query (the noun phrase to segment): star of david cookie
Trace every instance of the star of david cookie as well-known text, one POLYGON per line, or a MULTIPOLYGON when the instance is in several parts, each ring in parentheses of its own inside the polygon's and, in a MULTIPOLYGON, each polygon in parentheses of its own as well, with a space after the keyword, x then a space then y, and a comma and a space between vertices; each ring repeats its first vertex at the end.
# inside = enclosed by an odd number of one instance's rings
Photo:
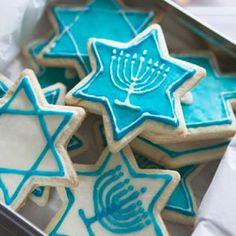
POLYGON ((90 57, 91 63, 93 67, 93 71, 66 95, 66 102, 71 105, 83 106, 87 111, 97 114, 102 115, 104 124, 106 137, 110 150, 115 152, 120 150, 137 136, 144 131, 150 131, 158 133, 183 135, 186 130, 185 124, 180 103, 180 98, 195 85, 199 82, 205 72, 203 68, 173 58, 169 56, 161 28, 157 25, 153 25, 140 34, 129 43, 120 43, 112 41, 96 39, 91 39, 89 43, 90 57))
POLYGON ((84 110, 80 108, 74 108, 55 105, 49 105, 32 71, 26 70, 21 75, 17 82, 11 86, 6 94, 0 101, 0 129, 1 133, 0 144, 1 151, 0 158, 0 201, 14 209, 18 209, 24 201, 29 193, 37 186, 73 186, 77 184, 78 180, 69 157, 65 149, 67 143, 73 133, 79 126, 84 118, 85 114, 84 110))
POLYGON ((33 69, 37 76, 39 82, 42 88, 44 88, 55 84, 56 83, 62 83, 66 86, 67 90, 69 90, 73 88, 80 80, 78 76, 76 71, 72 68, 63 68, 61 63, 59 67, 47 67, 42 65, 38 62, 37 57, 42 49, 48 44, 49 40, 45 38, 42 39, 39 39, 36 41, 30 43, 25 47, 24 47, 22 51, 25 58, 30 67, 33 69))
MULTIPOLYGON (((230 140, 210 140, 206 143, 205 141, 200 141, 171 144, 162 145, 153 143, 150 141, 140 136, 133 140, 130 144, 131 148, 137 153, 141 155, 146 157, 153 162, 166 167, 174 169, 175 168, 179 168, 183 166, 204 163, 222 158, 229 144, 230 140)), ((97 145, 100 152, 106 148, 107 146, 106 138, 105 137, 103 124, 101 120, 97 120, 94 124, 94 133, 97 145)))
POLYGON ((232 137, 236 131, 236 122, 234 113, 236 97, 236 74, 222 74, 219 70, 215 56, 209 52, 197 52, 192 54, 180 55, 175 55, 176 58, 190 62, 200 66, 204 66, 207 72, 206 77, 191 91, 192 97, 192 102, 182 105, 184 117, 186 122, 187 130, 185 137, 179 137, 177 140, 176 137, 162 138, 155 134, 151 133, 146 133, 142 136, 155 143, 172 142, 180 142, 194 140, 199 140, 227 138, 232 137))
POLYGON ((41 62, 46 65, 59 66, 63 63, 63 65, 75 67, 81 77, 88 74, 91 70, 87 49, 87 41, 92 37, 108 39, 117 41, 126 42, 130 40, 147 27, 154 19, 154 13, 137 10, 128 9, 121 4, 120 1, 110 0, 93 0, 84 6, 63 6, 57 5, 53 6, 50 12, 50 20, 52 21, 54 30, 56 35, 44 48, 38 57, 41 62))
POLYGON ((130 148, 126 147, 125 149, 115 154, 106 149, 96 165, 80 165, 76 166, 77 174, 81 182, 76 189, 60 188, 59 193, 64 203, 62 207, 52 220, 46 230, 49 235, 64 235, 68 236, 87 235, 94 236, 99 235, 108 236, 121 234, 124 235, 168 235, 165 226, 161 218, 160 214, 166 202, 178 183, 179 179, 178 173, 174 171, 160 170, 147 170, 139 169, 130 148))
MULTIPOLYGON (((57 83, 42 90, 46 99, 49 104, 58 105, 65 105, 64 101, 65 99, 66 88, 63 84, 59 83, 57 83)), ((77 156, 85 151, 87 147, 85 140, 78 134, 74 134, 76 135, 73 135, 67 146, 67 151, 68 151, 71 158, 75 156, 77 156)), ((35 203, 40 206, 45 206, 49 199, 50 187, 44 187, 40 186, 36 188, 35 188, 33 192, 29 196, 30 199, 35 203)), ((2 76, 0 76, 0 95, 2 98, 13 84, 10 80, 2 76)))
MULTIPOLYGON (((196 201, 190 184, 193 178, 203 169, 204 165, 189 165, 175 170, 181 175, 181 179, 178 185, 175 190, 172 194, 168 201, 162 214, 162 215, 166 220, 175 222, 186 225, 193 225, 194 223, 197 212, 196 201)), ((138 164, 140 168, 147 169, 166 169, 166 168, 151 161, 144 156, 137 154, 136 153, 135 157, 138 164)))

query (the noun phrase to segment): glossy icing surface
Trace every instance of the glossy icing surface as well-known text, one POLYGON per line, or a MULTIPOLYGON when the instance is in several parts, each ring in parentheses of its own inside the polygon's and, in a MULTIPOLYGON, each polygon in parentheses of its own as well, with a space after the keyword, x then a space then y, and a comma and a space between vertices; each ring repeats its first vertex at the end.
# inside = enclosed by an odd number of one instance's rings
POLYGON ((55 38, 51 46, 48 51, 44 53, 44 58, 68 58, 77 60, 80 64, 85 74, 87 74, 91 71, 87 50, 87 43, 90 38, 103 38, 117 41, 126 42, 130 40, 140 32, 145 29, 154 18, 154 14, 150 12, 133 11, 124 9, 114 0, 94 0, 89 2, 89 4, 83 7, 62 7, 56 6, 52 8, 52 12, 57 22, 59 33, 55 38))
MULTIPOLYGON (((188 185, 186 182, 187 178, 200 166, 198 165, 191 165, 189 166, 183 167, 175 170, 179 172, 180 176, 181 174, 181 179, 178 185, 175 190, 172 194, 165 207, 165 209, 175 212, 176 212, 185 216, 193 217, 197 216, 193 205, 193 199, 188 185)), ((147 169, 166 169, 166 168, 151 161, 145 157, 141 155, 135 155, 138 164, 140 168, 147 169)))
POLYGON ((0 197, 1 201, 10 206, 16 199, 20 195, 22 190, 28 182, 32 176, 36 177, 59 177, 61 178, 66 175, 65 169, 60 157, 55 147, 55 141, 65 127, 70 121, 74 113, 71 112, 43 109, 39 106, 38 99, 28 77, 26 75, 21 81, 14 93, 0 108, 1 117, 0 118, 0 127, 1 133, 4 137, 1 138, 0 146, 2 151, 0 160, 1 164, 0 173, 0 189, 1 187, 0 197))
POLYGON ((194 75, 195 70, 185 67, 170 59, 162 51, 160 37, 161 32, 156 28, 149 28, 149 30, 132 45, 128 44, 121 46, 115 43, 111 43, 96 40, 92 43, 91 47, 97 63, 97 67, 91 78, 82 86, 78 85, 71 95, 75 98, 86 100, 99 103, 105 107, 111 121, 114 140, 120 140, 147 120, 157 121, 175 127, 179 127, 179 121, 176 114, 173 92, 194 75))
POLYGON ((43 88, 47 87, 59 82, 60 83, 64 83, 62 84, 66 85, 67 89, 68 90, 72 89, 80 80, 76 73, 76 71, 73 75, 71 72, 68 76, 68 70, 71 70, 69 69, 62 68, 46 67, 41 65, 37 62, 36 58, 44 47, 48 44, 48 41, 43 41, 41 42, 36 44, 29 48, 29 53, 32 57, 32 59, 37 66, 38 67, 37 76, 39 82, 42 87, 43 88))
POLYGON ((123 151, 117 154, 107 153, 102 163, 97 170, 78 170, 77 173, 80 179, 80 185, 73 191, 66 189, 67 205, 64 212, 57 221, 50 235, 63 235, 68 236, 87 235, 91 236, 100 235, 106 236, 115 235, 144 235, 145 233, 151 235, 163 235, 162 229, 157 220, 156 215, 161 214, 153 209, 160 197, 164 193, 166 188, 174 178, 171 175, 166 173, 154 173, 150 174, 140 173, 133 169, 130 159, 123 151))
POLYGON ((207 76, 191 91, 193 98, 193 103, 189 105, 182 105, 187 127, 190 128, 206 127, 207 126, 217 125, 232 124, 232 119, 228 108, 226 104, 227 100, 236 98, 236 76, 219 75, 217 71, 210 54, 203 54, 194 56, 190 55, 184 56, 176 56, 181 59, 200 66, 205 68, 207 72, 207 76))

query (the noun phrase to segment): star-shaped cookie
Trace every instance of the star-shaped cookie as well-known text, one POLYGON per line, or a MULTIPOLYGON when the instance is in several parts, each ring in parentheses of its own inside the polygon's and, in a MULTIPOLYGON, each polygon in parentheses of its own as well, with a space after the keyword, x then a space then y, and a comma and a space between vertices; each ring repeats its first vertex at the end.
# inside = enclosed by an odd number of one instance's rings
POLYGON ((167 232, 161 218, 160 213, 170 195, 178 183, 179 179, 178 172, 162 170, 140 170, 129 147, 128 147, 118 153, 113 154, 106 149, 96 165, 78 165, 76 168, 81 183, 73 190, 61 188, 58 192, 65 203, 45 231, 51 235, 64 235, 68 236, 87 235, 94 236, 99 235, 108 236, 120 234, 125 235, 166 235, 167 232))
POLYGON ((64 185, 71 186, 77 184, 77 178, 69 157, 65 149, 66 144, 74 132, 81 123, 85 115, 84 109, 78 108, 74 108, 61 106, 49 105, 46 100, 38 83, 32 71, 28 70, 23 72, 18 81, 14 84, 0 101, 0 147, 1 151, 0 158, 0 201, 14 209, 18 209, 32 189, 37 186, 53 186, 64 185))
POLYGON ((143 32, 130 42, 125 44, 112 41, 94 39, 89 41, 89 47, 93 68, 93 72, 84 79, 72 90, 66 95, 66 101, 68 104, 81 106, 93 113, 102 115, 109 148, 113 151, 118 151, 145 130, 159 133, 170 134, 181 134, 185 132, 185 125, 180 104, 180 98, 200 80, 205 72, 202 68, 173 58, 169 56, 161 28, 157 25, 153 25, 143 32))
POLYGON ((52 7, 50 16, 56 35, 43 50, 39 57, 39 58, 42 63, 54 65, 60 65, 62 61, 64 65, 74 66, 78 71, 81 76, 86 75, 90 72, 91 69, 88 57, 87 46, 87 41, 92 37, 101 38, 125 42, 130 40, 147 27, 154 18, 154 13, 127 9, 120 4, 120 1, 112 0, 93 0, 84 6, 64 6, 56 5, 52 7))

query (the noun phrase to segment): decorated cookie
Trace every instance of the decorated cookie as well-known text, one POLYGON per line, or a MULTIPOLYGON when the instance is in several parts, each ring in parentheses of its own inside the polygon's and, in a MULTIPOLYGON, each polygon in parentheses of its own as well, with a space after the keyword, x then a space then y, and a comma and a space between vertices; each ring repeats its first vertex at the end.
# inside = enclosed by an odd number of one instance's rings
POLYGON ((80 80, 75 70, 71 68, 56 67, 46 67, 42 65, 38 62, 37 57, 41 50, 48 44, 48 40, 44 39, 43 39, 32 42, 24 48, 23 49, 23 54, 31 67, 35 72, 37 76, 39 82, 42 88, 44 88, 52 85, 59 82, 64 84, 65 86, 66 84, 67 90, 68 90, 72 89, 80 80))
MULTIPOLYGON (((46 99, 49 104, 60 105, 64 105, 64 104, 66 89, 64 85, 60 83, 58 83, 43 89, 44 95, 46 99)), ((87 146, 86 143, 79 134, 74 134, 76 135, 73 135, 70 141, 67 146, 67 151, 68 151, 71 158, 78 155, 82 153, 86 150, 87 146)), ((40 187, 35 188, 33 192, 29 196, 30 199, 35 203, 40 206, 45 206, 48 201, 50 189, 50 187, 44 187, 40 186, 40 187)), ((0 95, 2 98, 13 84, 10 80, 2 76, 0 76, 0 95)))
POLYGON ((52 7, 50 16, 54 29, 56 35, 46 46, 42 51, 39 56, 40 61, 46 65, 53 65, 60 66, 63 61, 63 65, 74 66, 82 77, 91 71, 87 49, 87 41, 92 37, 109 39, 123 42, 127 42, 130 40, 147 27, 154 19, 154 13, 127 9, 117 0, 90 0, 88 4, 84 6, 64 6, 56 5, 52 7))
MULTIPOLYGON (((200 172, 204 165, 189 165, 175 170, 181 175, 181 179, 178 185, 175 190, 172 194, 168 201, 162 214, 162 215, 166 220, 175 222, 180 223, 186 225, 193 225, 196 217, 197 210, 195 198, 190 185, 193 178, 200 172)), ((136 154, 135 157, 139 167, 145 169, 166 169, 166 168, 151 161, 145 157, 141 155, 136 154)))
POLYGON ((68 188, 59 190, 59 194, 65 203, 62 208, 56 215, 45 231, 51 235, 64 235, 68 236, 87 235, 93 236, 130 235, 166 235, 167 233, 165 226, 161 218, 160 214, 168 199, 175 188, 179 181, 179 176, 177 172, 164 170, 147 170, 139 169, 129 146, 123 150, 113 155, 107 148, 103 153, 96 165, 78 165, 76 168, 80 183, 77 188, 71 190, 68 188))
MULTIPOLYGON (((154 162, 169 168, 178 168, 183 166, 195 164, 208 162, 212 160, 216 160, 221 158, 225 152, 230 141, 231 140, 208 140, 208 142, 202 141, 190 142, 171 144, 162 145, 153 143, 145 138, 139 136, 130 143, 133 150, 143 156, 147 157, 154 162)), ((107 146, 106 138, 105 137, 103 124, 101 120, 97 120, 94 124, 94 132, 96 140, 97 145, 100 152, 106 148, 107 146)))
MULTIPOLYGON (((214 55, 209 52, 203 52, 199 53, 198 52, 188 55, 175 55, 176 58, 190 62, 200 66, 204 66, 207 72, 207 76, 191 91, 192 97, 189 104, 182 104, 184 116, 188 130, 186 136, 178 138, 178 142, 193 140, 199 140, 217 138, 228 138, 233 136, 236 131, 236 123, 235 116, 233 111, 236 103, 236 74, 224 75, 220 72, 214 55)), ((167 142, 176 142, 176 137, 163 138, 152 134, 154 133, 145 133, 144 137, 156 143, 167 142)))
POLYGON ((0 174, 1 178, 0 185, 0 201, 14 209, 17 209, 22 204, 29 193, 37 186, 75 186, 78 181, 69 157, 65 149, 66 144, 74 132, 81 123, 85 115, 84 109, 78 108, 74 108, 62 106, 49 105, 32 71, 26 69, 14 85, 10 87, 7 93, 0 101, 0 134, 2 135, 0 143, 1 154, 0 155, 0 174))
POLYGON ((183 166, 200 163, 203 163, 222 158, 225 152, 230 141, 226 139, 224 140, 216 140, 200 141, 180 143, 164 145, 156 144, 142 137, 138 137, 131 142, 131 147, 137 152, 147 157, 151 160, 164 166, 170 168, 177 168, 183 166))
POLYGON ((185 131, 185 123, 182 115, 182 111, 179 98, 195 85, 204 75, 204 69, 188 63, 173 58, 169 56, 161 28, 157 25, 153 25, 143 32, 130 42, 125 44, 111 41, 95 39, 90 40, 89 47, 93 68, 93 72, 84 79, 72 90, 66 95, 66 103, 73 105, 82 106, 90 112, 102 115, 105 129, 106 136, 110 150, 115 152, 120 150, 144 130, 149 131, 166 134, 177 134, 182 135, 185 131))

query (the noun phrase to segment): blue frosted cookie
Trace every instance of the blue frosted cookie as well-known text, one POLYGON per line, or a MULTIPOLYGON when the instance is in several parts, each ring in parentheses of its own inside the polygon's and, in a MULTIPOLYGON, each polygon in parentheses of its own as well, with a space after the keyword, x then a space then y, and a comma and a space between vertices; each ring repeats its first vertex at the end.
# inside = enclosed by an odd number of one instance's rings
POLYGON ((118 151, 145 130, 158 133, 182 135, 186 130, 185 123, 182 114, 180 103, 180 98, 197 83, 204 76, 205 72, 202 68, 180 60, 175 59, 169 56, 161 28, 157 25, 153 25, 139 35, 128 43, 121 43, 112 41, 95 39, 89 42, 89 48, 91 56, 91 61, 93 65, 93 71, 66 95, 66 103, 84 107, 90 112, 102 115, 104 123, 105 133, 108 143, 109 148, 113 151, 118 151))
POLYGON ((91 70, 87 49, 87 43, 90 38, 101 38, 124 42, 127 42, 133 38, 147 27, 154 19, 154 13, 137 10, 132 10, 123 6, 120 1, 112 0, 92 0, 83 6, 70 6, 56 5, 51 8, 51 13, 50 18, 53 24, 54 30, 56 35, 45 47, 39 56, 40 61, 46 65, 60 65, 63 61, 63 64, 73 66, 75 67, 81 76, 87 75, 91 70))

